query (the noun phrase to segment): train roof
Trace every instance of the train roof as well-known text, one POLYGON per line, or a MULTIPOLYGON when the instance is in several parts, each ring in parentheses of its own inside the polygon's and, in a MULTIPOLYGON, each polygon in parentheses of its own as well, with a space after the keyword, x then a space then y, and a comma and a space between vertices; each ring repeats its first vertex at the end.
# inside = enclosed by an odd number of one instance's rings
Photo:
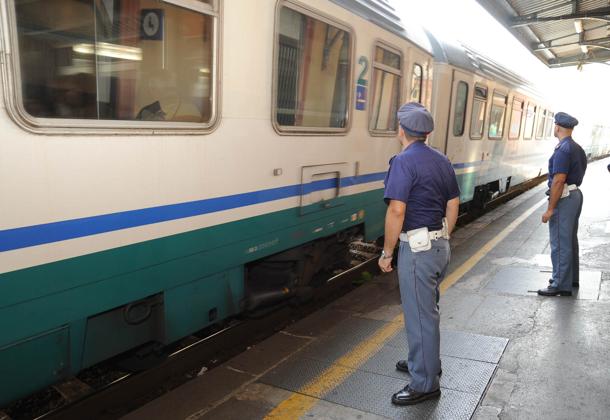
POLYGON ((501 65, 464 44, 452 42, 439 39, 429 32, 427 33, 434 50, 434 58, 436 62, 449 64, 464 70, 468 72, 475 73, 489 79, 500 82, 510 87, 523 90, 535 96, 541 96, 532 82, 526 79, 509 69, 501 65))
POLYGON ((455 66, 469 72, 478 74, 488 79, 500 82, 512 88, 523 90, 535 96, 541 96, 532 83, 519 75, 489 58, 464 45, 440 39, 424 28, 419 23, 412 21, 408 22, 398 16, 395 9, 391 4, 390 0, 330 0, 334 3, 349 10, 374 24, 410 41, 434 56, 436 62, 445 63, 455 66))
POLYGON ((414 22, 405 23, 396 13, 396 9, 390 4, 390 0, 330 0, 334 3, 349 10, 355 14, 367 20, 384 29, 412 42, 416 45, 432 55, 434 51, 430 40, 422 26, 414 22))

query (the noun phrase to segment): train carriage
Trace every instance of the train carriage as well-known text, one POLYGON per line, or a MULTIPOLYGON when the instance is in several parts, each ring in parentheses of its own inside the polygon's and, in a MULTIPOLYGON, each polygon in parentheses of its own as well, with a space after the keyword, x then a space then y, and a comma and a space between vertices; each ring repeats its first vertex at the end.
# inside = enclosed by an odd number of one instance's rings
POLYGON ((528 81, 463 45, 432 40, 435 47, 435 118, 437 128, 431 137, 430 144, 447 155, 454 165, 461 189, 461 202, 470 205, 481 206, 498 194, 505 192, 511 187, 546 173, 548 155, 554 145, 551 141, 552 136, 553 116, 548 104, 528 81))

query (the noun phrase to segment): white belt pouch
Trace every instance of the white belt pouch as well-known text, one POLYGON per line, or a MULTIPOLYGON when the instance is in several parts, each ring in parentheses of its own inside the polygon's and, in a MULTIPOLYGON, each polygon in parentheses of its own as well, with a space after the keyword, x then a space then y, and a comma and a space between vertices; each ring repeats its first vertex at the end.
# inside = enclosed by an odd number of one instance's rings
POLYGON ((422 228, 416 229, 406 232, 408 242, 412 252, 419 252, 426 251, 431 249, 432 245, 429 232, 427 226, 422 228))
POLYGON ((432 246, 431 241, 443 238, 449 240, 448 227, 446 218, 442 218, 442 229, 437 231, 430 232, 427 227, 424 227, 400 233, 400 240, 404 242, 408 242, 412 252, 420 252, 430 250, 432 246))
POLYGON ((570 185, 564 184, 562 194, 560 198, 560 199, 569 196, 571 191, 578 189, 577 185, 574 184, 570 185))

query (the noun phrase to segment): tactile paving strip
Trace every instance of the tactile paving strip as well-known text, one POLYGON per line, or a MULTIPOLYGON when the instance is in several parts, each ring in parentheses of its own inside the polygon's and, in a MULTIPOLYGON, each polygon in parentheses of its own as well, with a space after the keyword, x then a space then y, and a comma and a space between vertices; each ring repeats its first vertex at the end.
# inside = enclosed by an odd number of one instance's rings
POLYGON ((303 356, 318 360, 327 361, 331 362, 339 358, 347 353, 362 342, 368 339, 382 327, 387 324, 386 322, 362 318, 350 317, 336 326, 328 335, 317 340, 305 348, 301 353, 303 356))
POLYGON ((507 338, 487 336, 457 331, 441 331, 441 342, 440 351, 441 355, 474 360, 497 364, 499 361, 509 341, 507 338))
POLYGON ((336 360, 348 353, 357 345, 371 337, 386 322, 355 318, 349 318, 333 328, 332 334, 319 339, 281 364, 261 378, 260 382, 294 392, 305 393, 304 388, 313 381, 337 381, 333 383, 325 382, 323 388, 329 391, 323 395, 309 394, 310 396, 375 414, 392 418, 435 419, 468 419, 472 416, 483 393, 493 374, 507 344, 508 339, 455 331, 441 331, 441 355, 443 370, 441 381, 441 398, 408 407, 399 407, 391 404, 391 395, 405 386, 409 380, 409 375, 395 369, 395 361, 407 357, 407 345, 403 328, 357 369, 344 368, 347 376, 341 375, 323 378, 324 372, 331 368, 336 360))
POLYGON ((470 419, 477 406, 480 396, 447 389, 441 389, 441 398, 429 400, 414 406, 396 406, 391 403, 391 395, 405 386, 405 381, 385 376, 357 371, 324 397, 325 400, 352 407, 364 411, 395 419, 449 419, 453 420, 462 419, 470 419))
MULTIPOLYGON (((500 337, 487 336, 458 331, 441 330, 441 341, 440 354, 442 355, 480 361, 490 363, 498 363, 508 343, 508 339, 500 337)), ((388 341, 387 345, 407 351, 407 346, 406 333, 402 329, 398 334, 388 341)))
MULTIPOLYGON (((496 368, 496 364, 446 356, 441 357, 443 374, 440 379, 440 384, 442 388, 450 389, 473 394, 482 395, 496 368)), ((406 350, 402 350, 395 347, 385 346, 381 350, 375 354, 358 369, 399 379, 408 382, 409 378, 408 374, 397 370, 395 367, 396 362, 401 359, 406 359, 406 350)))
MULTIPOLYGON (((411 407, 398 407, 390 403, 392 394, 403 388, 406 384, 406 380, 357 370, 340 383, 329 392, 324 395, 309 395, 331 402, 354 408, 371 413, 392 418, 435 419, 469 419, 475 410, 481 394, 471 394, 450 389, 442 388, 440 399, 432 400, 411 407)), ((319 377, 331 364, 305 358, 289 360, 260 379, 260 382, 295 392, 303 392, 303 387, 312 380, 319 377)))
POLYGON ((292 358, 287 360, 271 371, 259 379, 259 382, 285 389, 291 391, 299 391, 307 384, 318 377, 327 369, 332 366, 330 363, 306 358, 292 358))

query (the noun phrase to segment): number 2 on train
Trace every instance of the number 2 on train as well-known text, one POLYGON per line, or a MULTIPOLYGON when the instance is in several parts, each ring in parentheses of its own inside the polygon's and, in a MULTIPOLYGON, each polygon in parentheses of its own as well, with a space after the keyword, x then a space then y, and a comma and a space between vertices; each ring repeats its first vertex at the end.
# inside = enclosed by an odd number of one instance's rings
POLYGON ((367 86, 368 82, 365 78, 367 75, 369 68, 369 61, 365 56, 361 56, 358 62, 363 68, 359 75, 356 88, 356 109, 362 111, 366 109, 367 95, 367 86))

